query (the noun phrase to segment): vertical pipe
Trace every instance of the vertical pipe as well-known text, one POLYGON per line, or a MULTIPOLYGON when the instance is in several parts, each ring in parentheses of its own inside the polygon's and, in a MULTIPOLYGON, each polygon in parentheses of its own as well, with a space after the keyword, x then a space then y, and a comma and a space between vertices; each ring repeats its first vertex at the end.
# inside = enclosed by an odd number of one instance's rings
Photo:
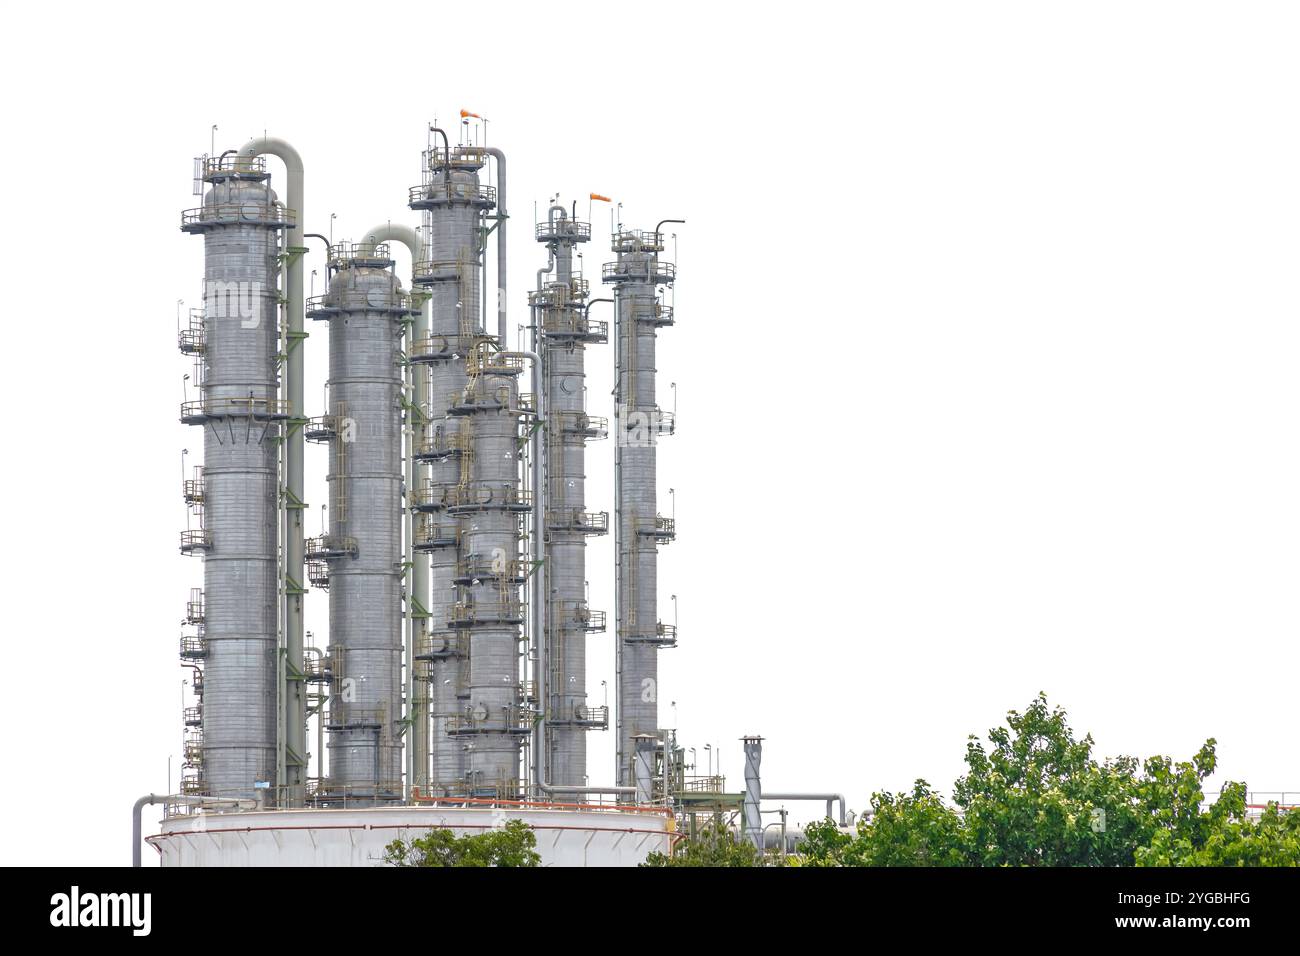
POLYGON ((305 798, 306 758, 306 704, 304 678, 304 632, 303 628, 304 562, 304 444, 302 411, 304 403, 303 257, 305 253, 303 231, 304 167, 299 153, 285 140, 265 137, 251 140, 238 151, 245 156, 275 155, 282 160, 287 170, 287 205, 297 213, 297 220, 288 230, 287 247, 288 263, 285 286, 286 323, 283 349, 286 354, 284 388, 291 412, 284 448, 284 609, 284 680, 280 688, 285 730, 284 753, 278 757, 284 768, 284 779, 277 781, 289 806, 300 806, 305 798))

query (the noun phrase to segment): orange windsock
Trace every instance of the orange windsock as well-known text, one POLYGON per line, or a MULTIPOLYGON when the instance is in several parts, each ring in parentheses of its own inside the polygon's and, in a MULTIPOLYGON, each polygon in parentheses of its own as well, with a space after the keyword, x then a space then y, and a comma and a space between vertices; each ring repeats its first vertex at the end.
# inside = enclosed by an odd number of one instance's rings
POLYGON ((592 192, 590 195, 590 199, 592 200, 608 202, 612 202, 612 198, 605 196, 592 192))
POLYGON ((462 119, 469 118, 474 118, 483 119, 483 117, 476 113, 471 112, 464 109, 460 109, 460 115, 462 119))

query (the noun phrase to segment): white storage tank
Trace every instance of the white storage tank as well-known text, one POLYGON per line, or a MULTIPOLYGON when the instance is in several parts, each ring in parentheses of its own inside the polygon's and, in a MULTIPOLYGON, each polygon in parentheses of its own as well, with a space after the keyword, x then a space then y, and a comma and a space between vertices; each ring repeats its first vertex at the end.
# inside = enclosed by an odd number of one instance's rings
POLYGON ((146 839, 161 855, 161 866, 375 866, 382 865, 385 845, 396 839, 410 840, 434 829, 449 828, 459 835, 476 834, 520 819, 534 831, 542 866, 636 866, 652 852, 668 852, 673 836, 673 819, 665 813, 634 807, 472 807, 435 805, 340 809, 264 810, 225 812, 192 811, 162 820, 160 832, 146 839))

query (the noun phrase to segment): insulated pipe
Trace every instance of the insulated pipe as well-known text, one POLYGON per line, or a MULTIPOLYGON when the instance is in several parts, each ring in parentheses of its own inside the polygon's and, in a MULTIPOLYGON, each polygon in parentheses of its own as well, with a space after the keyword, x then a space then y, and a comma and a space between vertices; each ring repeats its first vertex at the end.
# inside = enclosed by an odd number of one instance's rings
POLYGON ((762 738, 757 736, 747 736, 742 738, 745 764, 744 769, 745 788, 743 806, 744 829, 747 837, 760 852, 763 848, 762 841, 763 830, 760 813, 761 790, 760 769, 762 750, 762 738))
POLYGON ((832 804, 838 801, 840 809, 838 819, 840 826, 847 826, 845 800, 842 794, 834 793, 771 793, 763 792, 761 795, 763 800, 826 801, 826 816, 833 819, 832 804))
POLYGON ((304 399, 303 263, 304 245, 304 166, 299 152, 283 139, 264 137, 248 141, 238 152, 251 158, 266 154, 278 157, 285 164, 287 177, 286 206, 296 212, 296 220, 286 235, 288 257, 285 286, 287 326, 284 332, 285 372, 284 389, 288 396, 290 418, 283 452, 285 491, 283 522, 285 674, 281 690, 285 734, 284 751, 277 762, 283 765, 284 777, 277 781, 289 806, 301 806, 305 800, 306 754, 306 705, 304 681, 304 633, 303 626, 304 536, 303 513, 305 507, 303 411, 304 399))
POLYGON ((498 297, 497 304, 498 326, 498 343, 501 350, 506 350, 507 322, 507 242, 506 224, 508 219, 507 192, 507 164, 504 152, 496 147, 486 148, 485 152, 495 158, 497 167, 498 222, 497 227, 497 259, 498 297))
MULTIPOLYGON (((412 786, 424 786, 424 755, 428 749, 424 712, 417 712, 415 689, 415 657, 417 650, 416 607, 426 608, 428 599, 429 575, 427 558, 417 559, 413 549, 415 513, 409 506, 404 509, 405 560, 412 569, 410 591, 407 598, 405 691, 408 722, 405 759, 406 775, 404 795, 408 797, 412 786)), ((406 449, 405 479, 408 498, 419 485, 415 450, 425 437, 427 390, 424 386, 425 375, 417 374, 417 365, 407 362, 406 385, 412 410, 408 412, 408 426, 405 431, 406 449)), ((387 223, 370 228, 364 235, 368 243, 395 242, 403 244, 410 252, 413 278, 416 266, 424 259, 424 247, 418 231, 407 226, 387 223)), ((421 341, 429 335, 428 300, 422 302, 411 337, 412 342, 421 341)))
POLYGON ((141 867, 142 817, 143 808, 147 805, 171 802, 195 805, 211 805, 234 806, 244 809, 256 809, 257 801, 174 794, 165 795, 149 794, 139 798, 133 805, 132 820, 132 867, 141 867))

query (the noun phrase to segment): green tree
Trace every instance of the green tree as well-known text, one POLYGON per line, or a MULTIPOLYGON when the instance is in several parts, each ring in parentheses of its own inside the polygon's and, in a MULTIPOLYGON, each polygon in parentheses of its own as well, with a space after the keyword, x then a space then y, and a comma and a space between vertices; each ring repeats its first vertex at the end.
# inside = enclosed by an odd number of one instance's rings
POLYGON ((809 828, 800 847, 801 866, 1051 866, 1218 865, 1300 865, 1300 812, 1282 814, 1274 808, 1257 824, 1245 819, 1244 784, 1229 785, 1210 809, 1203 809, 1203 783, 1216 766, 1215 741, 1211 738, 1190 761, 1174 762, 1169 757, 1094 759, 1091 735, 1076 738, 1061 707, 1051 708, 1041 693, 1023 713, 1009 711, 1006 725, 990 729, 987 744, 972 735, 967 744, 966 773, 955 782, 951 808, 920 779, 910 794, 874 793, 870 817, 860 821, 855 834, 843 834, 828 821, 809 828))
POLYGON ((646 867, 751 867, 760 865, 760 859, 756 848, 724 827, 710 824, 704 827, 695 838, 680 841, 671 854, 652 852, 641 866, 646 867))
POLYGON ((458 837, 450 829, 437 829, 410 841, 394 840, 385 849, 384 863, 400 867, 538 867, 541 856, 535 851, 536 839, 531 829, 522 821, 512 820, 503 828, 477 834, 458 837))

